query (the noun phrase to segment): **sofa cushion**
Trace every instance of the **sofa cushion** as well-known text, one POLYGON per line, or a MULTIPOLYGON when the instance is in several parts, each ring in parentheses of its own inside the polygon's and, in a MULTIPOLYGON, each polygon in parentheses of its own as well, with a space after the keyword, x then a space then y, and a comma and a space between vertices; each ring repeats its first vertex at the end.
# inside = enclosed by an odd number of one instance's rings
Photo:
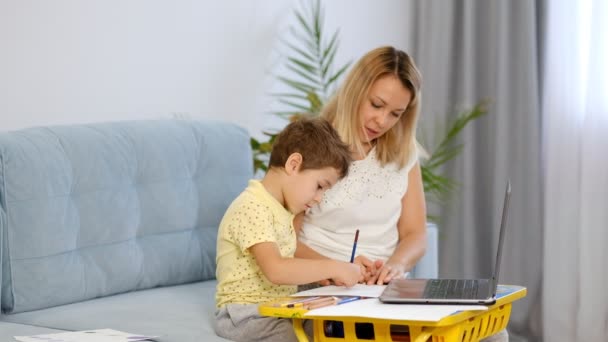
POLYGON ((252 174, 252 162, 248 135, 242 128, 226 123, 198 121, 157 120, 35 128, 0 134, 0 205, 3 211, 0 229, 2 236, 2 308, 4 312, 22 312, 140 289, 199 281, 215 278, 215 248, 217 227, 227 206, 243 190, 252 174))
POLYGON ((215 290, 216 282, 212 280, 197 283, 146 290, 106 297, 47 309, 9 315, 4 317, 7 321, 38 326, 70 330, 82 330, 108 328, 139 334, 160 336, 159 342, 172 341, 186 342, 215 341, 228 341, 215 335, 213 328, 213 324, 215 308, 215 290))

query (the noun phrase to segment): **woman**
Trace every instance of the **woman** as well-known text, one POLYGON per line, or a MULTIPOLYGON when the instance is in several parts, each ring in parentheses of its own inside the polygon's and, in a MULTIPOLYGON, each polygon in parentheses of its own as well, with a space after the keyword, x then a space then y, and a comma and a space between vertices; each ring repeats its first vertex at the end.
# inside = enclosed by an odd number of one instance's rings
MULTIPOLYGON (((305 215, 296 217, 294 224, 299 231, 297 256, 311 258, 329 258, 349 261, 356 229, 360 230, 355 262, 365 267, 367 284, 384 284, 395 278, 404 277, 424 254, 426 246, 426 209, 415 134, 421 94, 421 75, 410 56, 388 45, 370 51, 357 62, 336 94, 324 108, 321 115, 331 122, 344 141, 350 145, 354 161, 351 165, 348 175, 327 191, 319 205, 310 209, 305 215)), ((508 341, 508 334, 504 331, 483 341, 508 341)))
POLYGON ((322 115, 332 123, 344 141, 350 145, 355 160, 350 169, 348 176, 327 192, 319 206, 311 209, 305 216, 299 239, 301 244, 298 249, 302 256, 317 258, 326 257, 348 261, 356 229, 360 230, 357 248, 358 255, 355 261, 365 266, 368 271, 367 283, 383 284, 394 278, 403 277, 424 254, 426 245, 426 211, 415 134, 419 108, 421 76, 413 61, 407 54, 392 47, 381 47, 366 54, 353 68, 337 93, 324 108, 322 115))

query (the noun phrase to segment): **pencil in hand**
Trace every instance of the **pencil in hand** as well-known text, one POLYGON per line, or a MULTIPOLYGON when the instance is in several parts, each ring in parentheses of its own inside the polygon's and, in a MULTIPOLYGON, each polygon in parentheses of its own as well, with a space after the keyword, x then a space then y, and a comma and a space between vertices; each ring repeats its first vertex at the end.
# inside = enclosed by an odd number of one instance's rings
POLYGON ((357 244, 359 233, 359 229, 357 229, 356 232, 353 245, 350 261, 350 263, 353 263, 354 261, 357 244))

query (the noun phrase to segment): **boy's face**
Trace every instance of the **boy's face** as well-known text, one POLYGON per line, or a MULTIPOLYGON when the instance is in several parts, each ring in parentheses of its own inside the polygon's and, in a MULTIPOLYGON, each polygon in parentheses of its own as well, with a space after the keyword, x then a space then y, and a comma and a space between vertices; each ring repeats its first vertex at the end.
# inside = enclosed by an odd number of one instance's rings
POLYGON ((339 179, 339 173, 334 167, 328 167, 321 169, 309 169, 301 171, 297 171, 291 174, 289 184, 284 190, 284 195, 285 206, 292 214, 297 214, 310 208, 320 202, 325 191, 334 185, 339 179))

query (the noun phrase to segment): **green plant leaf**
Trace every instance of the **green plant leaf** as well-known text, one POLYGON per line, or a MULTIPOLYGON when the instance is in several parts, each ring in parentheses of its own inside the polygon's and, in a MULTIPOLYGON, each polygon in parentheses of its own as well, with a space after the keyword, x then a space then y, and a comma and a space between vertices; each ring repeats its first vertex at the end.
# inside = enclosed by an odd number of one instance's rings
POLYGON ((310 63, 314 63, 318 60, 315 58, 309 53, 301 49, 295 45, 287 41, 283 40, 282 39, 283 44, 285 44, 289 49, 293 50, 296 54, 305 59, 310 63))
MULTIPOLYGON (((318 115, 325 101, 331 94, 333 86, 348 67, 350 63, 339 68, 337 73, 333 73, 334 60, 339 43, 338 30, 334 32, 329 42, 325 44, 324 19, 324 12, 319 0, 303 0, 294 12, 296 20, 294 24, 288 29, 289 39, 281 38, 281 42, 288 50, 285 67, 290 72, 290 76, 280 75, 275 75, 276 79, 288 87, 288 91, 271 94, 277 101, 285 107, 270 113, 288 120, 304 115, 318 115), (334 75, 329 77, 330 72, 334 75)), ((277 133, 267 134, 268 142, 258 141, 252 144, 252 149, 254 161, 254 170, 267 170, 263 161, 267 158, 277 133)))
POLYGON ((306 112, 310 111, 310 108, 300 104, 290 101, 284 99, 280 99, 279 102, 280 102, 287 105, 292 107, 293 108, 298 109, 302 111, 306 112))
POLYGON ((281 98, 295 98, 304 100, 308 100, 308 98, 306 95, 291 93, 271 93, 270 96, 281 98))
POLYGON ((336 31, 331 39, 329 45, 325 49, 320 60, 320 68, 326 72, 333 63, 334 61, 335 55, 337 51, 338 35, 338 31, 336 31))
POLYGON ((286 77, 278 77, 278 79, 287 85, 291 87, 304 93, 309 93, 307 92, 319 90, 316 86, 293 80, 285 78, 286 77))
POLYGON ((429 169, 433 170, 446 163, 450 160, 456 157, 462 150, 463 146, 464 145, 460 144, 455 146, 450 147, 447 145, 442 148, 435 151, 428 160, 425 164, 429 169))
POLYGON ((297 74, 301 77, 311 82, 312 83, 317 83, 318 81, 314 74, 312 75, 307 74, 304 72, 295 68, 290 65, 288 65, 287 68, 297 74))
POLYGON ((340 70, 326 82, 326 86, 328 87, 341 77, 342 75, 347 69, 350 65, 350 63, 345 64, 340 70))
POLYGON ((318 58, 316 48, 317 46, 314 37, 308 37, 301 34, 294 30, 290 30, 291 33, 293 37, 307 48, 310 49, 314 56, 316 60, 318 58))
POLYGON ((426 160, 421 163, 421 168, 424 190, 428 201, 436 203, 443 204, 450 198, 452 193, 459 187, 458 183, 438 173, 439 168, 456 157, 462 152, 463 144, 457 144, 456 139, 465 127, 472 121, 486 114, 485 102, 481 102, 472 109, 458 114, 454 120, 450 122, 438 145, 426 160))
POLYGON ((295 14, 297 19, 301 26, 305 31, 307 33, 311 36, 315 35, 313 30, 308 24, 304 18, 301 13, 297 12, 295 14))
POLYGON ((310 74, 316 75, 318 70, 316 66, 310 64, 293 57, 288 57, 288 65, 290 65, 294 67, 295 68, 300 68, 307 72, 312 73, 310 74))
POLYGON ((274 111, 269 113, 282 118, 286 120, 288 120, 293 116, 299 113, 298 111, 274 111))
POLYGON ((260 145, 259 140, 258 142, 255 138, 251 137, 250 140, 250 144, 253 150, 258 150, 260 145))
POLYGON ((452 123, 449 128, 445 137, 441 142, 438 147, 438 149, 442 148, 443 146, 448 145, 455 139, 469 122, 474 120, 486 114, 488 112, 485 108, 485 102, 482 102, 474 107, 471 111, 465 112, 460 113, 452 123))
POLYGON ((325 49, 324 49, 321 61, 325 62, 321 65, 325 65, 330 64, 333 62, 333 57, 327 57, 331 54, 335 54, 337 50, 338 38, 339 31, 337 30, 333 35, 325 49))
POLYGON ((310 92, 307 97, 309 101, 310 107, 309 112, 313 114, 319 114, 322 108, 323 103, 317 94, 313 92, 310 92))

